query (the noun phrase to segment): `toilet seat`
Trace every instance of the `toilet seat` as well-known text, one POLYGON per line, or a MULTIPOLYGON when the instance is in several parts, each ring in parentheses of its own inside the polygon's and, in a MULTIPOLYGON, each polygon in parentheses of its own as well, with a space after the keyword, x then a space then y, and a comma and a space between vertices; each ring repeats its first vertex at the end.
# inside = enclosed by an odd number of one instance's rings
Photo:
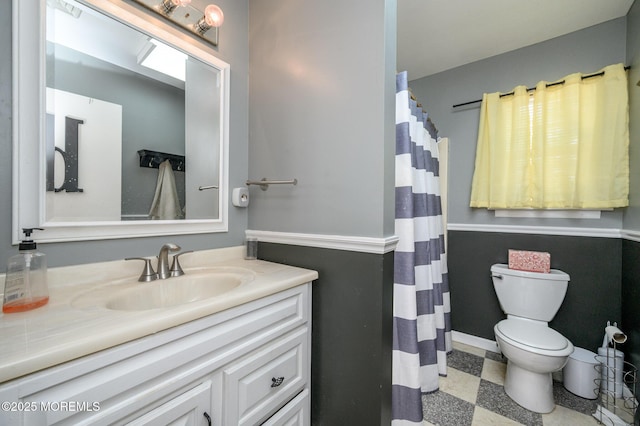
POLYGON ((569 354, 573 351, 573 346, 563 335, 545 325, 538 324, 533 322, 514 319, 506 319, 499 322, 494 328, 495 334, 510 344, 523 350, 533 352, 544 355, 557 356, 565 356, 569 354))

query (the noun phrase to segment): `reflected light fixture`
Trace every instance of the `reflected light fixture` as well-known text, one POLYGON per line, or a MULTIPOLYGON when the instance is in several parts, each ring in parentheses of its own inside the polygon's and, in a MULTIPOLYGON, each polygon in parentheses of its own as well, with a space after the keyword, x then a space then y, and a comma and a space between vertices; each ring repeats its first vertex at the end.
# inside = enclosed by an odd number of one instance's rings
POLYGON ((167 15, 170 15, 178 6, 183 7, 191 3, 191 0, 162 0, 160 7, 162 12, 167 15))
POLYGON ((203 12, 191 5, 191 0, 133 0, 137 3, 157 13, 166 19, 204 40, 218 47, 219 29, 224 20, 224 15, 220 7, 214 4, 209 4, 203 12))
POLYGON ((139 64, 180 80, 183 82, 186 80, 186 66, 187 56, 186 54, 155 39, 150 39, 139 54, 137 59, 139 64))
POLYGON ((63 11, 63 12, 67 13, 75 18, 79 18, 82 12, 82 10, 67 2, 63 0, 47 0, 47 5, 63 11))

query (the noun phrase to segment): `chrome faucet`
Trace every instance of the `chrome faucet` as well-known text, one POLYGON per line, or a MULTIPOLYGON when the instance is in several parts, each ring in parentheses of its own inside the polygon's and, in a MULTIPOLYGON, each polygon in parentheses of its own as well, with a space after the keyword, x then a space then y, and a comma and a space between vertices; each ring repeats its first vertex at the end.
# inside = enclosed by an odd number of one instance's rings
POLYGON ((169 266, 168 253, 170 251, 176 251, 182 249, 177 244, 167 243, 162 246, 158 255, 157 274, 159 279, 165 279, 171 277, 171 274, 169 266))
POLYGON ((166 243, 161 248, 158 257, 157 267, 158 271, 156 274, 151 265, 151 259, 139 257, 125 258, 125 260, 141 260, 145 262, 145 266, 143 272, 137 281, 144 282, 150 282, 159 279, 166 279, 172 277, 177 277, 185 274, 184 273, 178 259, 181 255, 194 252, 192 251, 187 251, 174 255, 171 267, 169 265, 168 253, 170 252, 181 250, 180 246, 170 243, 166 243))

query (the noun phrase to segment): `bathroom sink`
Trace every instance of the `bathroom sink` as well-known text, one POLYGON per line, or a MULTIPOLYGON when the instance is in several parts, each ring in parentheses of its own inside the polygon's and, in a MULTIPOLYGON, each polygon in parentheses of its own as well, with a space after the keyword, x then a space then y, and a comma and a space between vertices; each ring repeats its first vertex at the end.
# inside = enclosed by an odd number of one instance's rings
POLYGON ((140 311, 163 308, 168 308, 213 298, 223 295, 248 282, 254 278, 254 273, 248 269, 219 267, 217 268, 196 268, 185 270, 185 275, 147 283, 139 282, 133 278, 114 281, 95 289, 82 294, 72 301, 73 306, 79 308, 105 308, 110 310, 127 311, 140 311))
POLYGON ((160 280, 141 286, 125 290, 105 302, 105 307, 112 310, 135 311, 170 307, 198 301, 222 295, 239 286, 243 282, 239 277, 228 274, 215 274, 214 278, 206 275, 193 277, 184 276, 165 280, 160 280))

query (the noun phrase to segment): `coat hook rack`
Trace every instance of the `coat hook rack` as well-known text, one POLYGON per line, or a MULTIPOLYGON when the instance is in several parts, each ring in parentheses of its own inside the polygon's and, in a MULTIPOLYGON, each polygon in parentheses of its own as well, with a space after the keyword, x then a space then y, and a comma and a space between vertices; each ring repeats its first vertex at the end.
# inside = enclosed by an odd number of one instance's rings
POLYGON ((159 168, 159 165, 166 160, 169 160, 174 171, 179 171, 184 172, 186 165, 185 156, 144 149, 137 151, 139 158, 139 163, 140 167, 151 168, 159 168))
POLYGON ((268 189, 269 185, 277 185, 284 184, 297 185, 297 179, 287 180, 268 180, 264 178, 259 181, 255 181, 247 180, 246 183, 247 186, 254 185, 259 185, 262 190, 265 191, 268 189))

